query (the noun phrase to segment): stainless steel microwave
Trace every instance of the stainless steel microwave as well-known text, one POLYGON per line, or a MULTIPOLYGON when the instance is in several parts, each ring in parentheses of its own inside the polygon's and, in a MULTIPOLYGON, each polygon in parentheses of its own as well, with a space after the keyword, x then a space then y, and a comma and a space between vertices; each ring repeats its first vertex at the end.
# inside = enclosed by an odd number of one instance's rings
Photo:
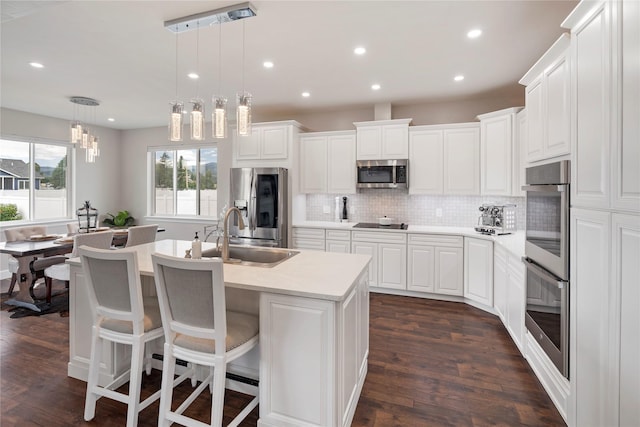
POLYGON ((385 188, 404 189, 408 188, 408 160, 404 159, 398 160, 363 160, 357 161, 357 188, 385 188))

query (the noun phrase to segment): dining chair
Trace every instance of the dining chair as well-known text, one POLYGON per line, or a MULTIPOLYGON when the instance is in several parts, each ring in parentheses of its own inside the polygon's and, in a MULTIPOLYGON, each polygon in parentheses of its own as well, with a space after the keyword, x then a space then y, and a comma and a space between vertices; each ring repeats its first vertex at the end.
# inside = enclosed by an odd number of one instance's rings
MULTIPOLYGON (((208 425, 182 414, 208 386, 212 394, 210 426, 221 426, 222 421, 227 363, 248 352, 259 343, 259 316, 226 310, 223 264, 220 259, 189 259, 173 257, 155 253, 152 257, 155 281, 165 337, 161 391, 158 426, 168 426, 173 422, 190 427, 208 425), (194 364, 210 366, 208 377, 173 411, 173 387, 193 376, 194 364), (174 379, 177 358, 191 364, 185 373, 174 379)), ((255 396, 228 426, 237 426, 258 404, 258 390, 255 386, 255 396)))
MULTIPOLYGON (((46 226, 25 226, 23 227, 19 227, 9 228, 4 230, 5 238, 6 242, 11 242, 25 240, 34 235, 46 235, 46 226)), ((8 291, 8 295, 11 296, 17 281, 17 274, 19 266, 19 261, 12 256, 9 256, 8 263, 8 269, 11 275, 10 285, 8 291)))
POLYGON ((137 226, 129 227, 127 241, 125 247, 129 247, 147 243, 154 242, 156 237, 158 227, 157 223, 152 225, 137 226))
POLYGON ((105 249, 109 249, 113 238, 113 231, 104 231, 106 232, 84 233, 77 234, 73 236, 74 243, 71 254, 41 258, 32 262, 31 267, 32 273, 36 273, 43 270, 46 289, 46 302, 51 302, 52 282, 53 279, 64 281, 67 288, 70 280, 70 266, 64 262, 69 258, 73 258, 78 256, 78 248, 83 245, 96 248, 105 249))
POLYGON ((148 343, 163 336, 162 321, 156 297, 143 297, 139 269, 135 250, 119 250, 97 249, 82 245, 78 249, 85 278, 85 283, 93 313, 92 336, 88 378, 85 402, 84 419, 89 422, 95 417, 96 401, 103 396, 127 404, 127 427, 137 426, 138 413, 160 398, 160 389, 141 402, 140 397, 142 374, 143 368, 149 375, 151 371, 151 353, 148 343), (132 346, 131 355, 128 394, 115 391, 120 385, 120 378, 103 387, 98 384, 103 340, 132 346))

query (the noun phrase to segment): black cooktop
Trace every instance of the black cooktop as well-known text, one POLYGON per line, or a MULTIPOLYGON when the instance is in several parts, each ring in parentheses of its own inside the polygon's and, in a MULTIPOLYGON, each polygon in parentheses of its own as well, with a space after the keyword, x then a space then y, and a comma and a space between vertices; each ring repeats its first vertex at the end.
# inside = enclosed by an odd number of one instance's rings
POLYGON ((408 228, 408 224, 403 223, 399 224, 381 225, 377 223, 358 223, 352 227, 355 228, 365 228, 386 229, 407 230, 408 228))

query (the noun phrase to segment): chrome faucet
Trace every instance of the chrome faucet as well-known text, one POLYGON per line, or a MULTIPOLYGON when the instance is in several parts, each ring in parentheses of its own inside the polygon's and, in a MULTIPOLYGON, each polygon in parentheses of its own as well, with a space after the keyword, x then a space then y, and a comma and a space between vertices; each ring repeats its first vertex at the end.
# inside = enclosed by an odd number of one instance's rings
POLYGON ((222 249, 221 253, 223 262, 228 261, 229 259, 229 247, 228 224, 228 220, 231 213, 235 211, 237 215, 239 224, 238 225, 239 229, 243 230, 245 226, 243 220, 241 211, 236 207, 230 207, 225 214, 223 222, 223 240, 222 249))

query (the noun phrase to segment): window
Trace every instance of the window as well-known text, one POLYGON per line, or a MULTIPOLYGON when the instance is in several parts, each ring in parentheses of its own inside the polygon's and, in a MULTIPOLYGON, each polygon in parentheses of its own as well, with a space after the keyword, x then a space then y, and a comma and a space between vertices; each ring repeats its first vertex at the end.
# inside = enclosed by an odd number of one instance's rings
POLYGON ((0 139, 0 196, 3 213, 1 221, 20 220, 38 220, 70 217, 70 175, 69 160, 71 152, 71 144, 41 141, 35 142, 0 139))
POLYGON ((154 147, 150 149, 151 168, 153 176, 152 205, 152 215, 163 216, 198 216, 217 217, 217 147, 195 148, 183 147, 178 150, 154 147))

